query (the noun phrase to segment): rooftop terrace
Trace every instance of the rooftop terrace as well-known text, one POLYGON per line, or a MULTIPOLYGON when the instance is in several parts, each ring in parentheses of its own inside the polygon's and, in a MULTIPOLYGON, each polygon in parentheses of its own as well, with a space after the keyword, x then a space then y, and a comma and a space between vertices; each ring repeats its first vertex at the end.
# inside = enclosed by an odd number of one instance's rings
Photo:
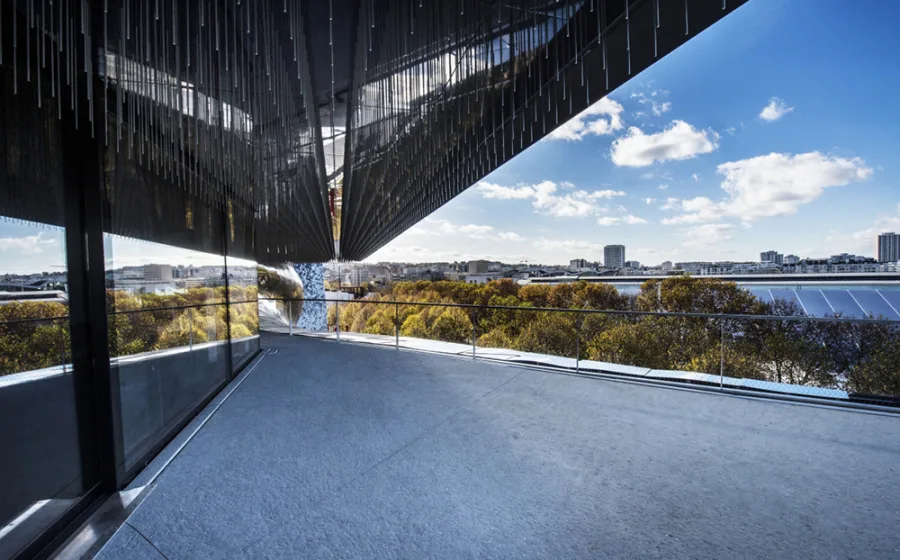
MULTIPOLYGON (((149 488, 147 496, 97 558, 406 558, 895 558, 900 557, 900 441, 896 416, 667 387, 636 381, 616 381, 434 354, 297 337, 263 335, 263 346, 271 349, 231 384, 236 388, 199 430, 149 488)), ((148 484, 141 475, 133 485, 148 484)))

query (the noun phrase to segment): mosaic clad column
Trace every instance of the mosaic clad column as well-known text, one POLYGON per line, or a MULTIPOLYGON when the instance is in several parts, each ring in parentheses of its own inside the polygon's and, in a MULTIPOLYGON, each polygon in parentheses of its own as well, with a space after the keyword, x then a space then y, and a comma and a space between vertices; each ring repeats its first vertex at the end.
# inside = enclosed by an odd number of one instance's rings
MULTIPOLYGON (((302 263, 293 265, 300 279, 303 289, 303 299, 315 299, 324 300, 325 296, 324 277, 324 263, 302 263)), ((301 329, 315 331, 327 331, 327 310, 325 301, 305 301, 300 315, 295 326, 301 329)))

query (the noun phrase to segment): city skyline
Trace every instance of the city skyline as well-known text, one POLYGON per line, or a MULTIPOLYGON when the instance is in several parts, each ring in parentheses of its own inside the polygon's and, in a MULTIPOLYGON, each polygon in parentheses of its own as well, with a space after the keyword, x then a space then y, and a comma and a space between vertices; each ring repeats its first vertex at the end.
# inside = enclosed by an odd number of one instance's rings
MULTIPOLYGON (((0 254, 19 250, 19 259, 14 262, 6 261, 0 271, 0 275, 30 275, 46 273, 53 274, 65 272, 64 235, 62 230, 46 227, 34 232, 34 226, 26 224, 14 224, 14 228, 22 228, 27 235, 19 237, 0 237, 0 254)), ((166 264, 174 266, 224 266, 224 256, 187 250, 175 247, 116 236, 108 235, 105 245, 107 271, 153 264, 166 264)), ((643 260, 632 256, 634 249, 625 244, 627 261, 637 261, 646 266, 654 267, 666 262, 761 262, 761 253, 772 251, 806 260, 826 259, 832 256, 843 254, 859 255, 878 259, 878 252, 875 245, 879 236, 893 232, 875 231, 871 239, 872 250, 854 253, 835 247, 820 254, 803 254, 778 246, 762 246, 745 259, 704 257, 688 259, 672 258, 660 253, 657 259, 643 260)), ((455 258, 443 259, 423 257, 418 259, 377 259, 380 251, 360 264, 391 263, 417 264, 445 262, 449 263, 482 260, 512 264, 523 263, 533 265, 563 266, 576 259, 605 264, 604 247, 623 244, 611 243, 599 246, 596 253, 576 248, 572 257, 544 261, 534 258, 493 258, 475 253, 471 258, 464 255, 455 258)), ((228 266, 251 266, 256 264, 252 261, 228 256, 228 266)), ((479 233, 473 229, 468 236, 484 240, 493 230, 486 229, 479 233)), ((446 227, 443 223, 440 229, 449 234, 446 227)))

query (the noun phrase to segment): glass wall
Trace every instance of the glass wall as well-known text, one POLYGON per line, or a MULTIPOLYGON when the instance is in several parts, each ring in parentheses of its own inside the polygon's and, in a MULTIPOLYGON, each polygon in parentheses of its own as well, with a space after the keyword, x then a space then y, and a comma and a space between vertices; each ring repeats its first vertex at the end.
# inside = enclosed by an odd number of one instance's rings
POLYGON ((114 234, 104 234, 106 269, 108 328, 111 374, 118 384, 120 399, 123 467, 126 473, 141 465, 174 427, 191 414, 213 392, 229 379, 231 371, 228 336, 226 288, 227 279, 224 256, 132 239, 114 234))
POLYGON ((229 302, 228 313, 231 340, 232 368, 236 373, 259 349, 259 343, 258 268, 256 262, 229 256, 226 260, 229 302))
POLYGON ((32 84, 19 82, 14 93, 12 68, 0 65, 0 426, 0 558, 8 558, 36 545, 35 539, 52 527, 64 524, 83 499, 97 489, 100 478, 96 425, 89 412, 93 409, 84 360, 73 360, 73 348, 84 345, 83 313, 82 270, 78 263, 70 267, 70 255, 78 255, 81 247, 70 247, 71 232, 79 226, 66 192, 67 164, 62 151, 66 133, 49 96, 42 97, 41 109, 34 102, 42 93, 32 84))

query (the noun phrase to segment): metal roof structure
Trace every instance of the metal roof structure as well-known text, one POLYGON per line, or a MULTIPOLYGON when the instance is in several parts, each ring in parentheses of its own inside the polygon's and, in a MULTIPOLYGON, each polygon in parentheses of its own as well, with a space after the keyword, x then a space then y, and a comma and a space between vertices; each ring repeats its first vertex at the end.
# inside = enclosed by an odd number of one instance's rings
MULTIPOLYGON (((310 2, 295 0, 59 0, 55 2, 0 3, 4 31, 15 39, 0 46, 3 94, 10 138, 34 133, 34 154, 9 154, 2 166, 14 180, 23 169, 38 177, 45 171, 39 162, 54 161, 53 169, 64 171, 57 131, 70 125, 89 130, 101 145, 103 164, 96 182, 104 184, 104 232, 214 253, 226 245, 228 254, 268 263, 363 259, 468 187, 744 3, 740 0, 498 0, 333 0, 310 2)), ((0 195, 0 216, 59 226, 59 209, 23 180, 0 195)))

